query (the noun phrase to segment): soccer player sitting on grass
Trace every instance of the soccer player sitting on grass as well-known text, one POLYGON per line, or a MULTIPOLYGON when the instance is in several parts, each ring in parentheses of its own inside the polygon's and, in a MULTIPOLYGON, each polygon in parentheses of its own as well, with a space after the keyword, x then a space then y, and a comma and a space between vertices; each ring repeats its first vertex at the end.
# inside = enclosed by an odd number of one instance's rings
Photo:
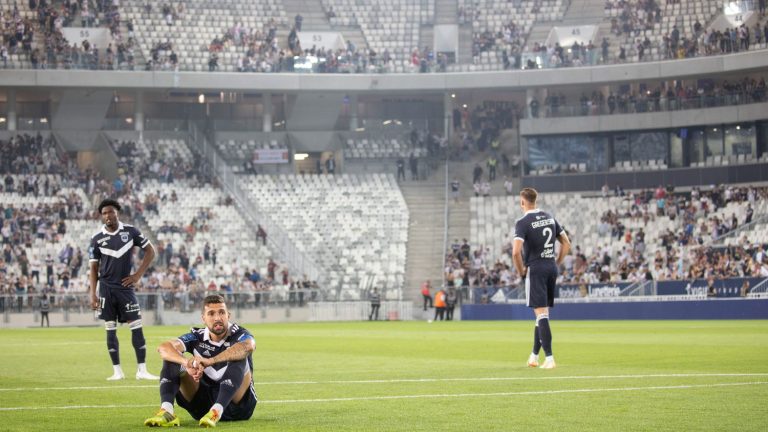
POLYGON ((229 321, 230 315, 223 297, 219 295, 209 295, 204 300, 202 318, 205 324, 205 328, 193 328, 189 333, 161 344, 157 349, 163 360, 160 384, 161 408, 156 415, 145 420, 145 426, 180 426, 179 418, 174 414, 174 400, 204 427, 215 427, 219 420, 225 421, 246 420, 251 417, 258 401, 253 386, 253 364, 251 354, 255 347, 255 340, 249 331, 229 321), (184 357, 183 352, 191 353, 193 357, 184 357))

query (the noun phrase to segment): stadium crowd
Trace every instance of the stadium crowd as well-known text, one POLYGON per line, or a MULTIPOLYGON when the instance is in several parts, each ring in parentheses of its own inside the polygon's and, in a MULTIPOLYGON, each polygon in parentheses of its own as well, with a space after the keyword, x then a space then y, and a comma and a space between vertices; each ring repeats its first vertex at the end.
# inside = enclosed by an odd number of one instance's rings
MULTIPOLYGON (((206 241, 200 250, 189 250, 186 245, 194 245, 197 233, 209 232, 218 217, 212 208, 201 208, 190 221, 178 222, 173 219, 165 221, 157 230, 156 234, 181 233, 185 242, 179 245, 169 238, 157 241, 156 248, 158 256, 145 284, 138 291, 152 294, 162 289, 165 303, 176 308, 186 309, 205 296, 208 291, 218 291, 226 294, 229 299, 236 299, 236 304, 258 306, 263 302, 269 301, 271 292, 276 291, 275 299, 302 306, 309 300, 319 299, 319 292, 316 282, 292 277, 287 266, 279 264, 271 259, 266 264, 267 273, 263 276, 257 268, 245 268, 236 262, 227 263, 219 262, 217 246, 206 241), (215 270, 215 280, 203 280, 199 270, 202 265, 212 266, 215 270)), ((118 177, 114 182, 111 196, 119 197, 124 206, 123 213, 127 211, 136 218, 143 219, 147 211, 159 215, 159 204, 165 202, 173 203, 179 200, 175 189, 168 193, 147 191, 142 201, 138 192, 144 189, 142 182, 153 179, 163 183, 173 184, 178 180, 185 180, 185 185, 180 187, 195 187, 207 184, 216 184, 209 165, 199 154, 193 151, 191 161, 184 159, 175 149, 159 147, 156 141, 146 141, 150 155, 149 159, 140 155, 138 142, 127 140, 115 140, 110 143, 120 157, 118 164, 118 177)), ((226 195, 218 204, 227 206, 235 205, 232 198, 226 195)), ((267 238, 264 232, 263 241, 267 238)))
POLYGON ((67 0, 58 4, 44 0, 39 1, 33 0, 21 5, 34 13, 35 18, 23 17, 18 5, 15 1, 12 9, 0 11, 0 27, 3 37, 0 55, 4 67, 9 67, 10 55, 18 54, 23 59, 29 62, 32 68, 91 69, 108 69, 133 68, 134 52, 136 45, 132 31, 132 23, 126 24, 129 31, 128 36, 123 35, 119 2, 105 1, 94 2, 97 8, 91 9, 91 2, 84 0, 67 0), (62 32, 62 28, 75 25, 86 27, 99 26, 109 29, 113 42, 104 47, 98 47, 87 39, 77 42, 67 40, 62 32))
MULTIPOLYGON (((737 246, 711 246, 711 242, 744 225, 753 222, 755 202, 768 198, 768 188, 742 187, 720 185, 712 188, 694 188, 689 192, 679 193, 661 186, 654 190, 627 192, 617 188, 616 194, 625 197, 629 205, 605 212, 596 227, 600 242, 621 247, 597 246, 590 256, 581 248, 579 235, 571 239, 575 246, 565 259, 559 270, 558 284, 579 284, 704 279, 720 279, 734 277, 768 277, 768 245, 750 244, 742 237, 737 246), (643 227, 634 230, 626 227, 630 221, 641 222, 646 227, 657 218, 667 218, 677 222, 677 229, 664 232, 656 239, 648 239, 643 227), (724 218, 714 214, 730 203, 739 203, 748 208, 744 220, 739 220, 735 214, 724 218), (647 241, 656 241, 656 253, 649 256, 647 241)), ((466 297, 468 290, 476 288, 489 290, 502 287, 512 288, 521 286, 522 281, 511 263, 512 243, 511 238, 500 251, 492 251, 485 245, 470 245, 466 238, 461 243, 455 238, 445 256, 444 275, 447 286, 461 287, 460 291, 466 297)), ((611 193, 604 189, 604 198, 611 193)))
POLYGON ((675 85, 640 83, 606 94, 598 89, 590 93, 582 93, 577 104, 570 104, 563 93, 552 92, 541 102, 535 97, 529 103, 528 115, 533 118, 544 117, 583 116, 654 112, 706 108, 764 102, 768 99, 765 77, 745 77, 739 80, 731 81, 727 80, 717 81, 709 79, 700 79, 695 82, 686 84, 680 81, 675 85))
MULTIPOLYGON (((746 51, 768 39, 768 23, 761 25, 759 21, 751 29, 743 23, 737 27, 726 28, 722 31, 714 28, 707 29, 698 19, 692 25, 690 30, 691 38, 683 37, 679 28, 675 24, 670 32, 664 34, 657 47, 663 59, 675 59, 731 53, 746 51)), ((655 24, 662 22, 662 13, 659 2, 654 0, 640 1, 619 1, 613 2, 609 0, 605 6, 605 10, 617 9, 621 11, 618 17, 611 18, 611 32, 619 36, 623 36, 628 40, 637 42, 635 48, 638 55, 638 60, 643 62, 645 51, 649 51, 654 45, 647 36, 642 40, 638 38, 646 30, 653 30, 655 24)), ((626 60, 626 52, 623 59, 620 53, 619 60, 626 60)))
MULTIPOLYGON (((135 37, 133 20, 122 20, 120 3, 115 1, 66 0, 58 4, 44 0, 33 0, 0 12, 0 30, 3 34, 0 55, 4 67, 24 67, 13 63, 10 56, 18 53, 35 68, 78 68, 107 70, 124 69, 134 70, 136 57, 146 57, 145 70, 177 70, 180 57, 169 40, 151 42, 149 52, 142 54, 135 37), (76 25, 87 27, 97 26, 109 29, 114 42, 105 47, 99 47, 85 39, 78 44, 63 37, 62 28, 76 25), (23 18, 19 7, 34 11, 36 19, 23 18), (33 49, 34 41, 41 41, 37 47, 33 49)), ((279 45, 277 35, 279 26, 271 18, 262 29, 247 28, 240 22, 223 32, 200 50, 209 52, 208 71, 217 71, 220 67, 218 54, 230 46, 246 47, 246 53, 236 58, 235 70, 242 72, 293 72, 300 62, 319 73, 385 73, 394 71, 394 54, 387 49, 379 53, 368 47, 356 47, 348 40, 345 49, 327 50, 314 47, 301 47, 297 35, 299 20, 290 29, 285 46, 279 45)), ((725 54, 753 49, 768 39, 768 22, 761 27, 760 21, 751 29, 743 25, 723 31, 707 29, 698 21, 692 25, 694 37, 685 38, 676 27, 657 44, 647 38, 639 39, 640 32, 661 21, 661 11, 657 1, 607 2, 606 9, 621 9, 622 13, 611 20, 611 31, 628 39, 641 62, 648 57, 645 53, 655 47, 661 54, 659 59, 672 59, 725 54)), ((502 57, 500 68, 572 67, 588 64, 626 62, 629 55, 622 45, 618 58, 609 58, 608 40, 604 39, 599 50, 591 40, 587 44, 575 42, 571 47, 534 43, 531 47, 523 45, 526 38, 518 22, 510 21, 498 28, 475 31, 472 36, 472 53, 476 62, 480 52, 499 51, 502 57), (531 57, 539 56, 544 59, 540 66, 531 57)), ((406 72, 448 72, 449 59, 443 53, 436 53, 430 48, 413 47, 406 72)), ((167 2, 155 8, 147 1, 142 18, 158 14, 169 28, 185 16, 185 7, 180 1, 176 7, 167 2)), ((471 8, 458 10, 458 22, 468 21, 471 15, 480 12, 471 8)), ((542 4, 536 1, 531 12, 542 4)))
MULTIPOLYGON (((169 194, 158 192, 145 194, 145 199, 138 199, 147 179, 155 179, 165 183, 174 183, 176 179, 184 179, 194 185, 212 181, 209 169, 196 154, 193 162, 186 162, 174 151, 150 145, 151 159, 141 156, 136 142, 127 139, 110 142, 119 158, 117 178, 111 183, 91 169, 81 170, 67 154, 58 150, 54 141, 38 135, 19 134, 8 140, 0 140, 0 195, 9 199, 0 201, 0 233, 2 237, 2 255, 0 259, 0 311, 34 308, 39 305, 39 295, 46 294, 52 306, 84 311, 90 308, 83 294, 87 288, 87 260, 83 246, 62 242, 71 221, 86 221, 97 229, 99 216, 93 204, 107 197, 117 198, 122 204, 121 214, 124 221, 142 222, 147 212, 158 212, 159 203, 178 199, 174 190, 169 194), (16 196, 35 199, 32 204, 17 205, 6 202, 16 196), (57 254, 40 256, 40 250, 57 250, 57 254), (81 196, 87 196, 93 202, 83 202, 81 196)), ((157 258, 143 280, 137 292, 161 295, 167 307, 188 311, 209 292, 224 293, 232 304, 254 307, 273 301, 284 301, 291 305, 302 306, 323 296, 317 284, 306 277, 294 277, 287 266, 270 259, 263 274, 256 268, 245 268, 235 263, 219 263, 217 246, 207 241, 200 250, 191 250, 170 240, 156 242, 157 258), (214 267, 216 271, 213 280, 203 280, 197 268, 204 264, 214 267)), ((179 223, 172 219, 161 226, 154 234, 179 232, 184 235, 185 242, 191 243, 197 233, 208 231, 217 216, 212 209, 202 209, 188 222, 179 223)), ((153 307, 158 297, 150 295, 142 298, 143 307, 153 307)), ((230 197, 219 204, 234 205, 230 197)))

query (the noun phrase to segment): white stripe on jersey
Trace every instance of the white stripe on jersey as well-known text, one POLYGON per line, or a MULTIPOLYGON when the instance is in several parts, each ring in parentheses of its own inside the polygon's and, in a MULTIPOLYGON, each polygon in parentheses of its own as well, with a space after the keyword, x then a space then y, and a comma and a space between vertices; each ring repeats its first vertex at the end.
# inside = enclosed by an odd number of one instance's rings
POLYGON ((116 251, 105 247, 99 247, 99 251, 104 255, 110 256, 116 258, 120 258, 133 247, 133 243, 131 242, 125 244, 122 248, 116 251))
MULTIPOLYGON (((228 368, 228 365, 226 365, 221 368, 217 370, 210 366, 209 366, 204 369, 204 373, 212 380, 215 382, 219 382, 228 368)), ((197 349, 193 349, 193 353, 195 356, 204 357, 202 354, 197 351, 197 349)))

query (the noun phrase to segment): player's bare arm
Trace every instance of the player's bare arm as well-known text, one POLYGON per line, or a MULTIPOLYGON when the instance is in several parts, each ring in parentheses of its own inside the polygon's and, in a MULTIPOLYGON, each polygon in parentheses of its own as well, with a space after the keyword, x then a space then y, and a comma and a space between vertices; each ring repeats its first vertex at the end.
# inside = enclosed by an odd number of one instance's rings
POLYGON ((205 367, 218 363, 243 360, 249 356, 253 351, 255 347, 255 341, 251 338, 249 338, 233 345, 213 358, 207 358, 197 357, 196 360, 205 367))
POLYGON ((514 239, 513 244, 513 262, 518 273, 521 277, 525 277, 527 274, 527 269, 524 264, 522 256, 523 240, 521 239, 514 239))
POLYGON ((145 253, 140 266, 138 270, 134 273, 122 279, 122 285, 125 287, 131 287, 136 285, 149 267, 154 259, 155 255, 155 250, 151 243, 145 247, 145 253))
POLYGON ((172 339, 162 343, 158 346, 157 350, 163 360, 183 365, 186 367, 192 367, 192 358, 188 358, 183 355, 185 348, 182 342, 177 339, 172 339))
POLYGON ((559 234, 557 238, 561 245, 556 262, 558 266, 561 264, 569 252, 571 248, 571 244, 567 235, 564 231, 563 233, 559 234))
POLYGON ((91 304, 91 308, 94 310, 98 309, 99 305, 99 300, 96 291, 98 277, 99 265, 98 261, 90 261, 89 282, 89 288, 91 304))

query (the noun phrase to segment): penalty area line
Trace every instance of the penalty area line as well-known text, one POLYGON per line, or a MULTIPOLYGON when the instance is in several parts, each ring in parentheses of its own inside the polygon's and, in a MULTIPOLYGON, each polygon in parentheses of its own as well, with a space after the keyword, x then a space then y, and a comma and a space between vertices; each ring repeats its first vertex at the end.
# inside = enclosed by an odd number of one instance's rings
MULTIPOLYGON (((763 385, 768 384, 768 381, 751 382, 683 385, 667 386, 625 387, 615 388, 597 388, 575 389, 506 392, 476 393, 396 395, 337 398, 301 399, 269 400, 258 402, 262 404, 330 403, 337 402, 371 401, 409 399, 436 399, 482 397, 502 397, 548 395, 584 393, 598 393, 675 390, 714 388, 727 387, 763 385)), ((120 404, 118 405, 86 405, 34 407, 0 407, 0 412, 7 411, 38 410, 57 410, 127 408, 138 408, 157 407, 157 404, 126 405, 120 404)))

